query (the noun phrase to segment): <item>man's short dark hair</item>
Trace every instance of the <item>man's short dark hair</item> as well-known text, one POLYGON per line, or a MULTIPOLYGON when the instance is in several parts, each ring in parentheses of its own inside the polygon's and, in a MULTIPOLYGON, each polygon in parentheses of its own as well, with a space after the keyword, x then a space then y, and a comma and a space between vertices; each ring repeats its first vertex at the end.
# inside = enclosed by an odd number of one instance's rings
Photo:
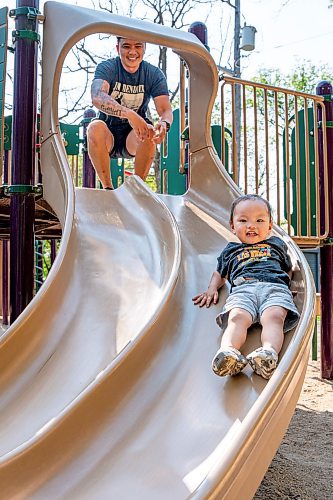
MULTIPOLYGON (((116 37, 118 46, 120 42, 123 38, 124 39, 129 37, 117 36, 116 37)), ((146 42, 141 42, 144 44, 146 44, 146 42)))

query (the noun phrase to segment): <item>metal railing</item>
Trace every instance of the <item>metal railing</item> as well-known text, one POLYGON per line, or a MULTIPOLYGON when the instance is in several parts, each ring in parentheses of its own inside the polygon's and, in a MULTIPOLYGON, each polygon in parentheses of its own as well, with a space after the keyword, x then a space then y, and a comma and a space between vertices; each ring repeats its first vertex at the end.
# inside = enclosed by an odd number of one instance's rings
POLYGON ((231 174, 234 181, 244 193, 258 193, 270 201, 274 209, 276 222, 300 245, 316 245, 327 236, 328 230, 327 180, 326 125, 324 102, 323 97, 225 76, 221 86, 221 105, 222 163, 231 165, 231 174), (318 108, 322 109, 322 118, 319 125, 317 121, 318 108), (231 141, 225 133, 225 129, 232 129, 231 141), (322 162, 319 161, 319 151, 322 147, 322 162))

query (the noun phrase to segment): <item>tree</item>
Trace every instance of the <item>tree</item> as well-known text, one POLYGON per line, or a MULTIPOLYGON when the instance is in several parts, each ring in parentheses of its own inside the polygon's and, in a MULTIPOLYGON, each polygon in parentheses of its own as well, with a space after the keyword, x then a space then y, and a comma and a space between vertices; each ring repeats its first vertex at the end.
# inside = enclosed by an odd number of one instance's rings
POLYGON ((315 93, 315 87, 320 80, 326 80, 333 81, 333 69, 328 64, 324 64, 317 66, 310 61, 303 60, 299 63, 294 70, 286 74, 282 73, 280 69, 275 69, 261 68, 258 74, 252 79, 255 81, 279 87, 289 88, 300 92, 311 93, 315 93))

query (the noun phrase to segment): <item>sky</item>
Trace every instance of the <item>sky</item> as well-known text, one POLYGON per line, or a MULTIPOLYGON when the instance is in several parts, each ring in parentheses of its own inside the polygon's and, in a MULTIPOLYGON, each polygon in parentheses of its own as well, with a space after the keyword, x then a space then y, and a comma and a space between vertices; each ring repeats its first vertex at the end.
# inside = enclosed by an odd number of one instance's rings
POLYGON ((328 0, 269 0, 241 0, 241 10, 247 25, 253 25, 257 28, 255 49, 243 64, 244 68, 242 75, 251 76, 254 70, 261 66, 277 68, 284 72, 288 72, 301 60, 309 60, 316 65, 325 64, 333 67, 332 47, 333 43, 333 9, 328 8, 329 2, 328 0))
MULTIPOLYGON (((333 68, 332 48, 333 44, 333 8, 329 8, 330 0, 241 0, 241 25, 254 26, 256 30, 255 41, 255 49, 250 52, 241 51, 241 76, 245 79, 252 79, 261 67, 277 69, 283 73, 288 73, 301 62, 309 61, 317 66, 325 64, 333 68)), ((191 10, 187 17, 188 23, 195 21, 202 21, 206 23, 208 34, 208 45, 216 63, 224 67, 233 68, 233 44, 234 10, 228 3, 216 2, 212 10, 205 5, 191 10)), ((92 8, 93 0, 64 0, 64 3, 70 3, 85 7, 92 8)), ((174 74, 170 69, 179 67, 170 61, 168 75, 169 87, 173 88, 173 81, 178 78, 178 73, 174 74)), ((156 51, 153 46, 147 53, 147 57, 152 63, 157 62, 156 51)), ((15 0, 5 0, 5 4, 10 8, 15 8, 15 0)), ((122 0, 123 11, 119 14, 126 14, 126 0, 122 0)), ((40 2, 40 10, 43 11, 44 2, 40 2)), ((8 68, 13 64, 9 56, 8 68)), ((100 43, 102 51, 106 49, 100 43)), ((233 5, 235 0, 229 0, 233 5)))

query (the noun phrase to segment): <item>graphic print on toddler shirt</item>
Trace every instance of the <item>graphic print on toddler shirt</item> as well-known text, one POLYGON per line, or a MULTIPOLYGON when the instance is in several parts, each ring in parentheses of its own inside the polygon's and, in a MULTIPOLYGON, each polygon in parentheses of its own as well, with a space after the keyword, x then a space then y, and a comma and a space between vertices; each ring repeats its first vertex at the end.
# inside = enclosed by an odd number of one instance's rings
POLYGON ((238 265, 242 266, 251 262, 267 260, 271 255, 271 249, 270 245, 266 244, 256 244, 243 250, 237 255, 237 259, 240 264, 238 265))

